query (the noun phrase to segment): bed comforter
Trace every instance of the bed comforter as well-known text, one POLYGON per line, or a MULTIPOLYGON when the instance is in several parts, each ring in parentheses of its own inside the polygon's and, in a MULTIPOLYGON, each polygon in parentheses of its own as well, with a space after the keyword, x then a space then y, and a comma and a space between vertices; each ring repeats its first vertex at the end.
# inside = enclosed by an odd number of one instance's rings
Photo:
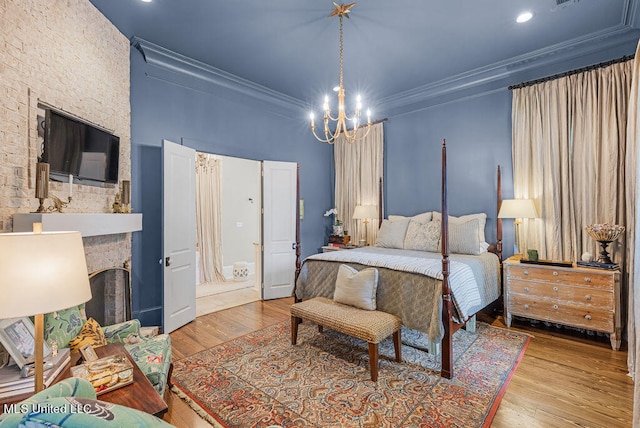
MULTIPOLYGON (((440 253, 372 247, 366 247, 345 251, 337 251, 313 255, 304 260, 296 285, 295 294, 298 299, 307 299, 320 296, 332 298, 339 264, 346 264, 359 270, 369 266, 378 268, 379 274, 376 304, 378 310, 391 313, 401 318, 405 327, 422 331, 433 341, 440 341, 444 335, 444 329, 442 323, 442 257, 440 253)), ((498 298, 500 294, 500 270, 497 255, 490 253, 485 253, 477 256, 454 254, 450 255, 450 268, 449 283, 451 287, 454 310, 454 320, 458 322, 465 321, 471 316, 498 298)))

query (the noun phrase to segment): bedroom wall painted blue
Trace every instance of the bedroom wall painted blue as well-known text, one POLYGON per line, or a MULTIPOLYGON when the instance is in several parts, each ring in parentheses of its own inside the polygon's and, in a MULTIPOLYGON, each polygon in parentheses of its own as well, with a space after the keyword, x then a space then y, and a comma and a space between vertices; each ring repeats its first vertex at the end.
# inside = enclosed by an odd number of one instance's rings
POLYGON ((133 314, 145 325, 159 325, 162 321, 162 282, 163 268, 158 261, 163 258, 161 244, 162 234, 161 143, 164 138, 191 147, 199 151, 258 160, 268 160, 298 162, 300 166, 301 197, 305 199, 305 217, 301 224, 302 257, 315 253, 324 244, 327 219, 322 215, 332 204, 332 179, 330 175, 332 156, 331 146, 317 142, 310 137, 305 118, 288 118, 271 112, 268 104, 194 78, 160 69, 146 63, 139 51, 131 49, 131 111, 132 205, 135 212, 143 212, 143 231, 133 234, 132 253, 133 283, 133 314))
POLYGON ((496 194, 497 165, 501 165, 503 169, 503 192, 512 195, 511 160, 510 99, 509 91, 503 90, 472 99, 453 102, 393 118, 385 126, 385 174, 386 214, 412 215, 427 211, 441 211, 441 142, 444 137, 447 142, 448 187, 449 213, 456 216, 484 211, 488 216, 486 231, 488 242, 495 242, 496 194))

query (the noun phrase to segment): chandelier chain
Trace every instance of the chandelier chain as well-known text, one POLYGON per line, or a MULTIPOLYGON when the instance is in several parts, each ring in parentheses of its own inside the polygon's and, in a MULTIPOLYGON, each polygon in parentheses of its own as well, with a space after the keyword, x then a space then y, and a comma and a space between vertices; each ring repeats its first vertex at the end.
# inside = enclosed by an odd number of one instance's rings
POLYGON ((343 85, 343 16, 339 14, 340 28, 339 53, 340 61, 339 66, 340 70, 340 76, 339 85, 342 89, 343 85))

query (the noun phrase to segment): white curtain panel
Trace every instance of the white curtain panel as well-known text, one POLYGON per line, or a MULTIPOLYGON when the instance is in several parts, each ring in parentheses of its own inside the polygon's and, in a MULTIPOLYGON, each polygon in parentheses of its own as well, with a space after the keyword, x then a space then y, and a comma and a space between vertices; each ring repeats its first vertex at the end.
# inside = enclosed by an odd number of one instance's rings
MULTIPOLYGON (((512 109, 514 192, 516 198, 530 198, 536 202, 541 219, 525 219, 519 230, 519 238, 524 248, 537 249, 541 258, 560 260, 578 260, 584 251, 599 254, 598 245, 585 231, 584 226, 596 223, 610 223, 628 226, 625 194, 627 182, 625 174, 627 108, 633 67, 632 60, 514 90, 512 109)), ((625 256, 625 240, 621 239, 609 247, 613 259, 618 261, 625 256)))
POLYGON ((626 199, 630 202, 627 206, 627 216, 629 220, 626 232, 626 238, 629 243, 626 269, 628 273, 628 319, 627 326, 628 348, 628 366, 630 375, 634 378, 634 391, 633 428, 640 428, 640 376, 637 375, 640 371, 640 310, 637 309, 636 304, 640 295, 640 284, 636 283, 635 278, 640 278, 640 263, 636 259, 636 255, 640 255, 640 235, 634 233, 640 225, 638 188, 640 190, 638 171, 640 167, 637 146, 640 141, 640 128, 638 110, 640 83, 640 42, 633 63, 632 85, 629 100, 627 131, 627 145, 626 168, 628 184, 626 188, 626 199))
MULTIPOLYGON (((384 137, 383 122, 371 126, 371 130, 365 139, 350 143, 345 140, 343 134, 339 137, 334 145, 335 177, 335 202, 338 213, 337 217, 342 221, 352 240, 356 245, 359 239, 364 239, 365 235, 364 224, 362 220, 353 220, 352 216, 357 205, 379 205, 379 183, 383 173, 383 145, 384 137)), ((376 242, 378 228, 378 218, 372 220, 368 223, 366 233, 368 245, 376 242)))
POLYGON ((221 160, 210 154, 196 153, 196 205, 197 243, 200 258, 199 283, 224 282, 222 253, 221 190, 221 160))

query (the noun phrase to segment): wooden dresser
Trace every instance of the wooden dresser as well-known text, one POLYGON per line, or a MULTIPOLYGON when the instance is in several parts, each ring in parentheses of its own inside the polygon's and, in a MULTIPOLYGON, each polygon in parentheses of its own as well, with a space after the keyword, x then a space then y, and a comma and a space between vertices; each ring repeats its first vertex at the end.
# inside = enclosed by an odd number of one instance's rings
POLYGON ((506 325, 510 327, 513 315, 597 331, 609 333, 612 349, 619 350, 621 341, 620 292, 620 271, 576 267, 560 267, 538 264, 520 264, 519 258, 511 257, 504 262, 505 275, 504 292, 506 325))

